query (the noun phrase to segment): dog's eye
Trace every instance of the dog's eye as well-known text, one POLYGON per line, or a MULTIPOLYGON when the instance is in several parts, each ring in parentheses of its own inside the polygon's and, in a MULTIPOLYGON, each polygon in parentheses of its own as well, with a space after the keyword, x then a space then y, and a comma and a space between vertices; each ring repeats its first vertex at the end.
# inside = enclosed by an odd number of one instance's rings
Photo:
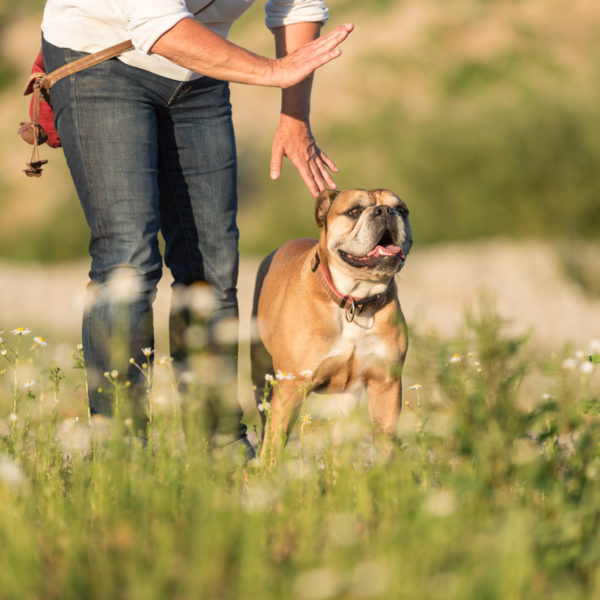
POLYGON ((361 207, 354 207, 346 212, 346 215, 354 219, 358 218, 361 214, 363 210, 361 207))
POLYGON ((407 207, 405 205, 401 205, 397 207, 396 208, 396 209, 402 217, 405 217, 409 215, 409 211, 407 207))

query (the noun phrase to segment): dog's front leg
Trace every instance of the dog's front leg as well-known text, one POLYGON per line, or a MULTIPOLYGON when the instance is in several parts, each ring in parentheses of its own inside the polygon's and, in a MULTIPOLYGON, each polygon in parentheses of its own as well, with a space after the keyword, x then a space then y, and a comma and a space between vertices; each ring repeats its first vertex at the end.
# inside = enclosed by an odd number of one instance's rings
POLYGON ((287 440, 290 430, 297 417, 305 394, 296 380, 283 380, 277 382, 274 388, 261 451, 261 457, 264 463, 273 468, 287 440))
POLYGON ((367 382, 367 391, 369 411, 371 418, 381 431, 386 434, 393 437, 396 436, 398 420, 402 405, 402 383, 401 379, 372 379, 367 382))

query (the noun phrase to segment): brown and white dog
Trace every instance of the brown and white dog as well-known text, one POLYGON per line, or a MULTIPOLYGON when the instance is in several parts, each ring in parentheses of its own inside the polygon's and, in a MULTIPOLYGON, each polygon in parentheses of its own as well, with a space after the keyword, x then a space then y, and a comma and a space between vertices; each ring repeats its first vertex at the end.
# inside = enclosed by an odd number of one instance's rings
POLYGON ((392 192, 384 189, 367 190, 356 189, 344 191, 323 191, 316 201, 315 219, 321 229, 320 240, 297 239, 284 244, 262 262, 257 275, 253 311, 260 340, 252 344, 252 375, 259 403, 266 373, 285 373, 274 385, 267 428, 264 432, 262 457, 273 457, 286 438, 307 391, 330 393, 366 389, 370 416, 382 432, 394 436, 402 403, 401 371, 407 351, 407 329, 398 298, 395 276, 403 266, 412 244, 412 233, 406 204, 392 192))

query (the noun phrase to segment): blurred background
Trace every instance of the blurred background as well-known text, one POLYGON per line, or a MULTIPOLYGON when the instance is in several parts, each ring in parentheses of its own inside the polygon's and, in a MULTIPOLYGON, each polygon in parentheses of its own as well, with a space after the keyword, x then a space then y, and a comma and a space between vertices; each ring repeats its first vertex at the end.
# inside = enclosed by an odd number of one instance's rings
MULTIPOLYGON (((389 187, 408 202, 416 243, 400 279, 400 296, 412 331, 453 335, 462 324, 465 310, 486 296, 519 331, 531 331, 534 343, 541 348, 583 344, 600 334, 600 8, 596 0, 328 0, 331 17, 326 28, 351 20, 357 27, 343 47, 343 56, 316 73, 312 106, 312 127, 318 143, 339 165, 338 187, 389 187)), ((87 229, 60 150, 41 147, 42 158, 50 159, 41 178, 27 178, 22 172, 31 150, 16 134, 20 121, 28 120, 29 99, 21 95, 38 47, 42 0, 20 0, 19 4, 0 0, 0 331, 26 325, 50 336, 76 339, 87 273, 87 229)), ((241 313, 247 315, 255 268, 260 257, 291 237, 319 236, 313 218, 313 200, 289 162, 279 182, 269 180, 270 144, 278 120, 279 91, 235 85, 232 90, 239 151, 242 272, 240 280, 241 313)), ((229 39, 256 52, 273 55, 273 40, 265 26, 262 2, 258 2, 234 27, 229 39)), ((158 299, 159 314, 168 305, 168 273, 158 299)))

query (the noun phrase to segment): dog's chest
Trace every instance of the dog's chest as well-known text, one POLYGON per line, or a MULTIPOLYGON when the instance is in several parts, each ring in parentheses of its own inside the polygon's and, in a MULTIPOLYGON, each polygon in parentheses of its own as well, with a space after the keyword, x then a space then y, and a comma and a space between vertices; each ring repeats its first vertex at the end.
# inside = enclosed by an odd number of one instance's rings
POLYGON ((372 320, 368 319, 357 319, 352 322, 348 322, 344 319, 341 325, 339 333, 332 341, 331 345, 321 364, 326 367, 329 388, 333 390, 352 390, 365 384, 365 379, 375 376, 385 366, 384 371, 396 358, 388 343, 383 340, 377 329, 373 327, 372 320))

